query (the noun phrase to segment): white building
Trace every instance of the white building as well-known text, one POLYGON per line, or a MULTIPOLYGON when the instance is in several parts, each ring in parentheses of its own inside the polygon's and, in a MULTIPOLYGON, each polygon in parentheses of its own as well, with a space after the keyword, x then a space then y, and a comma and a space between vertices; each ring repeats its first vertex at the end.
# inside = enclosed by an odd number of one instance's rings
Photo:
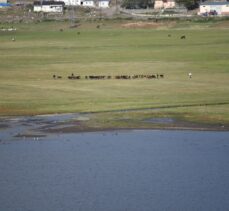
POLYGON ((229 16, 229 2, 226 2, 227 4, 222 5, 221 15, 224 15, 229 16))
POLYGON ((229 2, 205 2, 201 4, 200 3, 200 7, 199 14, 202 15, 207 15, 211 14, 218 15, 229 15, 229 2))
POLYGON ((64 2, 66 6, 75 6, 90 7, 94 7, 98 6, 100 8, 109 8, 109 6, 110 0, 98 0, 98 2, 95 1, 97 0, 54 0, 56 1, 60 1, 64 2))
POLYGON ((174 8, 176 5, 175 0, 155 0, 154 7, 154 9, 165 9, 174 8))
POLYGON ((109 0, 99 0, 98 5, 99 8, 109 8, 109 0))
POLYGON ((90 7, 95 7, 95 2, 92 0, 84 0, 82 1, 81 2, 81 6, 90 7))
POLYGON ((59 2, 60 1, 64 2, 66 6, 80 6, 82 1, 83 0, 55 0, 59 2))
POLYGON ((12 6, 11 4, 7 3, 7 0, 0 0, 0 8, 4 8, 12 6))
POLYGON ((34 3, 34 12, 38 12, 51 13, 62 13, 64 8, 64 2, 47 1, 37 1, 35 2, 34 3))
POLYGON ((66 6, 76 6, 91 7, 95 7, 95 4, 93 0, 56 0, 58 1, 62 1, 64 2, 66 6))

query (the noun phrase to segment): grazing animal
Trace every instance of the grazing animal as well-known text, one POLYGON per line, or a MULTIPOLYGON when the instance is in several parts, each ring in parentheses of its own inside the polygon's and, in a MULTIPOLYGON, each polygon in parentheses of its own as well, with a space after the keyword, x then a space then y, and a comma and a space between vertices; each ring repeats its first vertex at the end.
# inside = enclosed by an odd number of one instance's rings
POLYGON ((63 29, 61 27, 60 32, 63 32, 63 29))
POLYGON ((74 76, 74 74, 70 75, 72 76, 68 76, 68 79, 81 79, 81 77, 79 76, 74 76))
POLYGON ((11 41, 12 39, 13 43, 15 41, 15 37, 12 37, 11 41))
MULTIPOLYGON (((74 73, 73 73, 66 78, 73 80, 76 79, 80 80, 79 79, 83 78, 87 80, 89 79, 92 80, 96 80, 113 79, 123 80, 132 79, 149 79, 164 78, 164 74, 159 74, 145 75, 118 75, 114 76, 106 75, 90 75, 82 76, 82 77, 79 75, 74 75, 74 73)), ((62 79, 62 76, 54 75, 53 74, 53 78, 56 79, 62 79)))
POLYGON ((73 25, 72 25, 68 28, 76 28, 80 26, 82 24, 75 24, 73 25))
POLYGON ((148 79, 152 79, 156 78, 156 75, 147 75, 146 78, 148 79))
POLYGON ((186 37, 187 36, 183 35, 179 38, 182 39, 186 39, 186 37))
POLYGON ((62 79, 62 76, 59 76, 54 74, 53 77, 53 79, 62 79))

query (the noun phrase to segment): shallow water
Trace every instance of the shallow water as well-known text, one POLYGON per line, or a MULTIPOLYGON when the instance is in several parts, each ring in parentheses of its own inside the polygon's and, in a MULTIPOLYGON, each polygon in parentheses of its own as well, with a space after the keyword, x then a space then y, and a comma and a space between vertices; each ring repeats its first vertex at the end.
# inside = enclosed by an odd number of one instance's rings
POLYGON ((144 122, 152 123, 167 124, 175 122, 174 121, 174 119, 170 118, 152 118, 144 120, 144 122))
MULTIPOLYGON (((89 119, 86 114, 82 115, 75 113, 71 113, 73 114, 62 114, 48 115, 26 116, 11 118, 13 117, 4 117, 0 118, 0 141, 3 141, 18 140, 18 138, 24 138, 22 139, 32 138, 35 140, 39 139, 40 137, 44 137, 48 135, 42 130, 49 128, 54 129, 63 128, 63 124, 66 128, 66 126, 70 126, 72 125, 72 121, 85 121, 89 119)), ((75 123, 74 126, 76 126, 75 123)))
POLYGON ((51 135, 35 140, 31 136, 25 139, 21 137, 10 139, 4 138, 0 144, 0 210, 9 211, 16 210, 31 211, 50 210, 115 211, 129 210, 133 211, 172 210, 209 210, 228 210, 229 204, 229 132, 163 131, 139 131, 123 131, 51 135))

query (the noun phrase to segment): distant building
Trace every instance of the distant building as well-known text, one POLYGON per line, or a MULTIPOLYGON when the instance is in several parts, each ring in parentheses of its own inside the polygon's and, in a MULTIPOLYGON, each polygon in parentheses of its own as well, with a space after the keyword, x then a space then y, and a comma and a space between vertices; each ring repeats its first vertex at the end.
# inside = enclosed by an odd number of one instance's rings
POLYGON ((62 1, 64 2, 66 6, 78 6, 91 7, 95 7, 95 2, 92 0, 55 0, 58 1, 62 1))
POLYGON ((154 7, 154 9, 163 9, 174 8, 176 5, 175 0, 155 0, 154 7))
POLYGON ((5 8, 11 6, 11 4, 7 3, 7 0, 0 0, 0 8, 5 8))
POLYGON ((62 13, 64 8, 64 2, 48 1, 35 1, 34 4, 34 12, 38 12, 51 13, 62 13))
POLYGON ((62 1, 64 2, 66 6, 75 6, 90 7, 94 7, 98 6, 100 8, 109 8, 109 4, 110 0, 54 0, 57 1, 62 1))
POLYGON ((82 1, 83 0, 55 0, 59 2, 60 1, 64 2, 66 6, 80 6, 82 1))
POLYGON ((12 6, 11 4, 7 3, 0 3, 0 8, 6 8, 12 6))
POLYGON ((99 0, 98 3, 98 7, 101 8, 109 8, 109 0, 99 0))
POLYGON ((95 2, 92 0, 84 0, 82 1, 81 2, 81 6, 90 7, 95 7, 95 2))
POLYGON ((200 4, 199 15, 229 15, 229 2, 205 2, 200 4))

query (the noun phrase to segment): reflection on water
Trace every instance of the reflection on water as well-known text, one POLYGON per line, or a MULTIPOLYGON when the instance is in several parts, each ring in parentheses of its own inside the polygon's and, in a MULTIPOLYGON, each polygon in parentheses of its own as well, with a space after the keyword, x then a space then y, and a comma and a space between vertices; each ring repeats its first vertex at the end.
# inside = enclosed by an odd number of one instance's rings
POLYGON ((25 139, 18 137, 17 141, 3 140, 0 144, 0 210, 6 211, 21 210, 25 211, 30 210, 35 211, 46 210, 119 211, 123 211, 182 210, 213 210, 227 210, 229 206, 229 132, 162 131, 128 131, 120 132, 104 132, 54 135, 47 136, 36 141, 29 137, 25 139))

